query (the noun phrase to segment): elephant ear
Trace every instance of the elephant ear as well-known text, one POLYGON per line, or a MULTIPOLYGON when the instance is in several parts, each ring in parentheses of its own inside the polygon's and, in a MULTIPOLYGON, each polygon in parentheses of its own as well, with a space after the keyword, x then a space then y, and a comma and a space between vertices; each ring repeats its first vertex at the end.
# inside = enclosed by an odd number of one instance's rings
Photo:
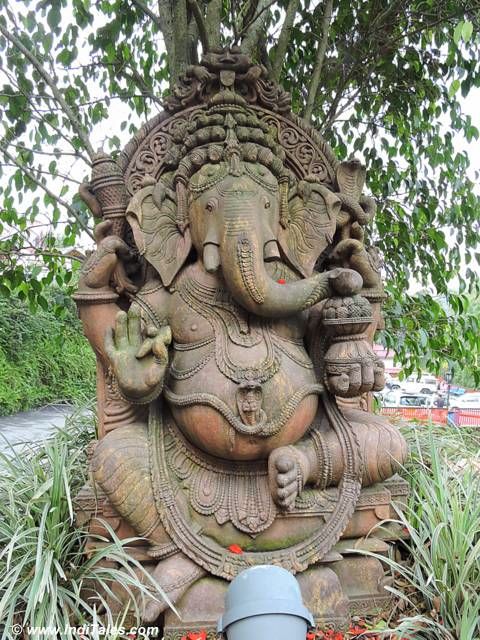
POLYGON ((299 181, 296 194, 290 199, 288 220, 285 226, 280 228, 278 241, 286 258, 293 267, 306 277, 311 276, 317 259, 327 246, 332 242, 336 227, 336 219, 341 207, 341 201, 335 194, 321 184, 304 181, 299 181))
POLYGON ((168 193, 163 184, 159 183, 145 187, 136 193, 131 200, 127 209, 127 218, 131 226, 135 241, 139 251, 158 272, 164 286, 169 286, 183 265, 191 249, 191 240, 190 231, 188 227, 181 233, 177 225, 176 212, 176 201, 168 193))

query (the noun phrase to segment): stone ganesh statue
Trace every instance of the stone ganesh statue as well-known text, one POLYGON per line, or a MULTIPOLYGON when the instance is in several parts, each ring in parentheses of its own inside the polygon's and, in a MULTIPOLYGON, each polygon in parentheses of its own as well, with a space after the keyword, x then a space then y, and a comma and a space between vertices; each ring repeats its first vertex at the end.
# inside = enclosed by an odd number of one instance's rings
MULTIPOLYGON (((352 519, 362 487, 382 482, 394 474, 407 452, 400 433, 385 420, 359 409, 361 395, 383 388, 383 368, 370 348, 382 295, 378 267, 364 244, 364 228, 375 212, 374 200, 361 194, 366 173, 358 161, 338 162, 320 136, 290 112, 287 94, 268 81, 264 69, 251 64, 241 53, 229 50, 205 55, 200 67, 192 67, 166 104, 166 112, 145 127, 116 162, 100 153, 94 164, 92 182, 81 191, 94 213, 105 219, 96 228, 98 247, 85 264, 76 298, 84 329, 98 357, 100 436, 91 461, 93 480, 129 529, 147 540, 152 575, 176 603, 205 575, 226 581, 251 564, 273 563, 299 573, 332 560, 332 550, 352 519)), ((144 621, 156 621, 163 606, 153 599, 144 603, 144 621)))

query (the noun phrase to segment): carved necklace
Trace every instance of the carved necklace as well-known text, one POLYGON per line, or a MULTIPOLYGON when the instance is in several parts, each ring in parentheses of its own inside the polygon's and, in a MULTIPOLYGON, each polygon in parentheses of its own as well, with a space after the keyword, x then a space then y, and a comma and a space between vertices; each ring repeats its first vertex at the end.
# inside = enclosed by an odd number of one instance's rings
POLYGON ((270 379, 278 372, 280 365, 279 357, 272 341, 272 337, 265 325, 266 321, 246 317, 245 312, 236 305, 226 289, 219 287, 205 285, 191 278, 184 277, 177 285, 177 291, 185 303, 207 320, 213 331, 215 338, 215 357, 218 368, 224 375, 238 384, 252 381, 263 383, 270 379), (231 356, 230 342, 249 349, 261 343, 265 344, 266 354, 262 361, 248 366, 239 365, 231 356))

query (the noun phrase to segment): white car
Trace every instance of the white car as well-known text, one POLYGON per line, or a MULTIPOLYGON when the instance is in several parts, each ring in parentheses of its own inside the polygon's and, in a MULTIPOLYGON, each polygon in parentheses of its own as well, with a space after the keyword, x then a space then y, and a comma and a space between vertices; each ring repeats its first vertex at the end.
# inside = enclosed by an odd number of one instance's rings
POLYGON ((466 393, 459 397, 450 397, 450 409, 480 409, 480 393, 466 393))
POLYGON ((401 388, 400 382, 397 377, 394 377, 387 373, 386 375, 385 373, 385 385, 386 389, 392 390, 396 390, 401 388))
POLYGON ((422 407, 429 408, 432 404, 432 399, 430 395, 420 394, 412 394, 399 390, 395 390, 383 394, 383 407, 422 407))
POLYGON ((403 391, 415 394, 432 394, 436 393, 438 386, 437 380, 434 376, 428 375, 423 375, 419 377, 412 375, 402 382, 400 383, 403 391))

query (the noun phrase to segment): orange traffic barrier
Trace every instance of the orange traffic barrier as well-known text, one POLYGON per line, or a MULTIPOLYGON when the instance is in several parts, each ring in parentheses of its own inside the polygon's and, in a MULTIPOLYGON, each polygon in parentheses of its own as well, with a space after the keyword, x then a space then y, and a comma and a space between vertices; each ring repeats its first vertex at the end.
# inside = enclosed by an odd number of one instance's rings
POLYGON ((447 422, 459 426, 480 426, 480 409, 460 409, 448 410, 445 408, 409 407, 382 407, 381 414, 409 420, 414 420, 426 422, 430 421, 441 424, 447 424, 447 422))

